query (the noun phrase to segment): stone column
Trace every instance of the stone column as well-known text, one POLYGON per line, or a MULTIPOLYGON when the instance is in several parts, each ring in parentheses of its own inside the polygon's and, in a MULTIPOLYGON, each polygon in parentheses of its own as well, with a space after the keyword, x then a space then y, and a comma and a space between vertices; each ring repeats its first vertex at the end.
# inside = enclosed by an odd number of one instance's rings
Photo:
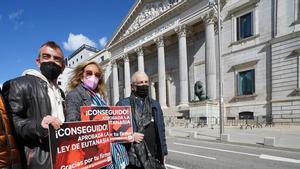
POLYGON ((109 65, 107 65, 102 68, 103 72, 103 76, 102 74, 104 82, 106 85, 107 89, 106 93, 107 91, 107 97, 105 97, 105 99, 108 105, 110 104, 110 99, 109 101, 110 95, 110 90, 109 85, 110 87, 109 80, 109 75, 108 73, 110 68, 109 65))
POLYGON ((141 46, 135 49, 136 54, 137 52, 138 64, 138 71, 143 71, 144 73, 144 55, 142 47, 141 46))
POLYGON ((159 101, 162 107, 166 107, 166 85, 165 68, 165 59, 164 42, 163 38, 162 36, 155 39, 154 40, 157 46, 158 56, 158 75, 159 93, 159 101))
POLYGON ((113 105, 114 105, 118 102, 119 98, 119 85, 118 76, 117 61, 115 60, 112 61, 113 73, 113 105))
POLYGON ((102 76, 105 84, 108 83, 108 65, 101 65, 102 69, 102 76))
POLYGON ((155 86, 154 87, 155 83, 153 82, 150 83, 150 88, 151 92, 150 90, 151 94, 151 97, 154 99, 156 99, 155 86))
POLYGON ((130 81, 130 65, 129 58, 127 54, 126 53, 123 57, 124 63, 124 72, 125 86, 124 95, 125 97, 129 97, 131 92, 130 81))
POLYGON ((180 98, 179 106, 182 107, 188 107, 188 77, 187 52, 186 33, 185 25, 181 25, 175 29, 176 32, 178 36, 179 48, 179 72, 180 90, 180 98))
POLYGON ((206 47, 205 51, 206 57, 205 57, 206 77, 206 92, 208 97, 213 100, 216 99, 216 65, 215 46, 215 40, 214 21, 214 17, 212 13, 208 13, 204 18, 205 22, 205 31, 206 43, 205 47, 206 47))

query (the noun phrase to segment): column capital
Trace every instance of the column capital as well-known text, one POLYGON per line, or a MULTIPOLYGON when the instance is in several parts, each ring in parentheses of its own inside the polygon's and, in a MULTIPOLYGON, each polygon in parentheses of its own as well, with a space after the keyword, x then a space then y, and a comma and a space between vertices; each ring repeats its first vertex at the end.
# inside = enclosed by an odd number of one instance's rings
POLYGON ((117 61, 118 63, 117 59, 115 59, 111 60, 112 67, 113 66, 117 66, 117 61))
POLYGON ((209 11, 204 15, 203 19, 206 25, 210 24, 214 24, 217 20, 217 18, 216 13, 213 9, 209 11))
POLYGON ((107 65, 105 65, 101 66, 101 67, 104 73, 109 67, 108 63, 107 65))
POLYGON ((139 56, 144 54, 143 51, 143 47, 142 46, 139 46, 133 50, 138 54, 136 55, 140 55, 139 56))
POLYGON ((179 37, 185 37, 186 35, 186 25, 180 25, 174 29, 178 36, 179 37))
POLYGON ((164 47, 164 40, 163 36, 160 36, 154 39, 155 44, 156 42, 157 47, 164 47))
POLYGON ((128 62, 129 61, 129 57, 127 53, 124 53, 123 57, 122 55, 122 58, 124 62, 128 62))

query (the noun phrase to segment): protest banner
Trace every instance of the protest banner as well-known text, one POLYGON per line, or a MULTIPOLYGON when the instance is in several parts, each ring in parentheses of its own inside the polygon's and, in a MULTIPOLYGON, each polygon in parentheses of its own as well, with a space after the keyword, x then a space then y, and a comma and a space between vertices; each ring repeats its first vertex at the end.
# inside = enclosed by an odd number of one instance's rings
POLYGON ((52 169, 98 169, 109 165, 112 161, 110 149, 109 128, 108 121, 88 121, 84 122, 68 122, 62 124, 61 128, 56 130, 49 124, 49 129, 50 149, 51 155, 52 169))
POLYGON ((131 142, 133 141, 133 137, 132 118, 131 107, 129 106, 83 106, 80 108, 81 116, 81 120, 83 121, 98 120, 108 120, 109 124, 109 128, 110 138, 111 142, 120 142, 124 143, 131 142))

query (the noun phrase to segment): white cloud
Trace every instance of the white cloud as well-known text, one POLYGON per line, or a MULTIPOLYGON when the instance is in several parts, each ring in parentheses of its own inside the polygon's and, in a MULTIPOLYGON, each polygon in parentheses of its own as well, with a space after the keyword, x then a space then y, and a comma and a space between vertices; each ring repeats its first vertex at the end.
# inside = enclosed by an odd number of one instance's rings
POLYGON ((77 34, 77 35, 70 33, 68 39, 68 41, 67 42, 63 42, 64 49, 72 52, 73 51, 74 51, 84 44, 94 47, 97 47, 96 43, 91 40, 87 37, 81 34, 77 34))
POLYGON ((101 47, 104 47, 107 43, 107 37, 103 37, 99 39, 99 43, 101 47))
POLYGON ((25 10, 21 9, 17 11, 9 14, 8 17, 10 21, 14 24, 14 29, 17 29, 23 25, 24 25, 23 15, 24 11, 25 10))

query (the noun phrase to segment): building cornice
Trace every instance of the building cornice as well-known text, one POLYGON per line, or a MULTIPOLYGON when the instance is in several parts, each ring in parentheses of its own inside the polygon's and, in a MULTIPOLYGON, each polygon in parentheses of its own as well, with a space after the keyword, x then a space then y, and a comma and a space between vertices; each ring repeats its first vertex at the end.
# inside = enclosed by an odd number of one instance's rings
POLYGON ((130 11, 127 15, 122 21, 121 23, 113 34, 112 38, 110 40, 107 44, 106 47, 108 48, 115 39, 119 34, 124 26, 136 10, 141 4, 142 2, 142 0, 137 0, 134 5, 133 5, 129 11, 130 11))
POLYGON ((100 63, 101 66, 107 65, 111 60, 109 58, 101 62, 100 63))
POLYGON ((299 96, 298 98, 294 98, 282 99, 273 99, 272 98, 271 103, 276 103, 285 102, 296 101, 300 101, 300 100, 299 96))
POLYGON ((80 52, 85 49, 96 53, 100 51, 100 50, 94 47, 84 44, 81 46, 81 47, 76 50, 70 55, 68 56, 68 60, 72 59, 72 58, 78 54, 80 52))
MULTIPOLYGON (((190 2, 193 0, 182 0, 179 4, 173 7, 166 11, 162 14, 153 19, 137 29, 136 31, 132 32, 126 36, 121 37, 121 38, 116 41, 115 41, 118 35, 119 37, 121 33, 123 28, 120 28, 117 33, 117 35, 115 35, 107 46, 107 50, 109 50, 117 46, 122 43, 133 39, 137 36, 142 32, 147 32, 146 30, 151 27, 153 26, 157 26, 158 24, 159 23, 165 20, 170 18, 170 16, 176 12, 180 9, 181 9, 187 4, 189 4, 186 2, 190 2)), ((130 14, 134 13, 131 10, 130 14)), ((124 24, 123 25, 124 27, 124 24)))
POLYGON ((251 49, 264 45, 270 45, 270 41, 268 40, 269 41, 265 41, 257 44, 251 45, 248 46, 243 48, 230 51, 226 53, 224 53, 223 52, 222 57, 225 57, 235 53, 243 52, 243 51, 251 49))
POLYGON ((298 37, 300 37, 300 31, 296 31, 298 32, 293 32, 289 34, 281 36, 276 37, 271 40, 271 44, 273 44, 288 40, 298 37))
POLYGON ((240 0, 234 4, 230 6, 231 7, 227 9, 228 11, 228 15, 230 15, 242 10, 245 8, 249 7, 250 6, 256 5, 260 0, 240 0))
MULTIPOLYGON (((225 107, 227 108, 234 107, 240 107, 249 106, 249 102, 234 102, 230 103, 225 103, 225 107)), ((253 103, 253 100, 251 104, 252 106, 254 105, 258 105, 256 106, 261 105, 265 105, 270 104, 270 102, 265 100, 261 100, 263 101, 254 101, 253 103)))

